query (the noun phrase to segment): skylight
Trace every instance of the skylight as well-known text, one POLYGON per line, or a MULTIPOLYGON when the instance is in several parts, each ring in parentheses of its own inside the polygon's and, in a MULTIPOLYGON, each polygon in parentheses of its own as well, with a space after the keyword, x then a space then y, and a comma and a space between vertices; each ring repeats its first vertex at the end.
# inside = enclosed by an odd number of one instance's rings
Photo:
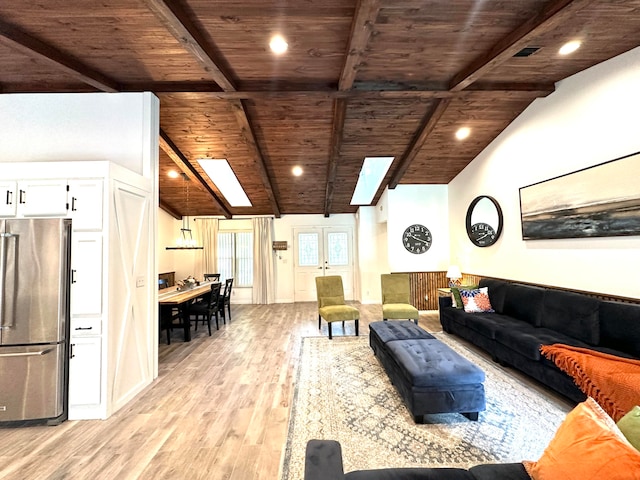
POLYGON ((199 159, 198 162, 203 169, 232 207, 248 207, 252 205, 241 185, 226 159, 199 159))
POLYGON ((350 205, 370 205, 381 183, 394 159, 394 157, 365 157, 358 179, 350 205))

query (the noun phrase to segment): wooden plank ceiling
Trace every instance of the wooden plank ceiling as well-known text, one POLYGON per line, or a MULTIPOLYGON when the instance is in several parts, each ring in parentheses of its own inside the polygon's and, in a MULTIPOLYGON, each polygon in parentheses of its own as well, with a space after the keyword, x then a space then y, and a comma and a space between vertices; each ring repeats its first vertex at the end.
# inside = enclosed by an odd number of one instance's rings
POLYGON ((399 184, 447 184, 535 99, 552 93, 556 82, 640 45, 640 0, 445 0, 320 0, 292 1, 242 0, 3 0, 0 4, 0 94, 19 92, 103 92, 153 91, 160 100, 160 206, 173 215, 264 215, 353 213, 358 208, 349 204, 364 156, 392 156, 396 159, 373 201, 377 202, 386 185, 393 189, 399 184), (247 193, 252 207, 232 207, 196 161, 200 158, 226 158, 247 193), (276 32, 285 37, 290 49, 280 57, 271 52, 267 43, 276 32), (557 53, 561 45, 577 38, 583 47, 565 58, 557 53), (469 127, 472 133, 464 142, 454 139, 457 128, 469 127), (513 56, 525 47, 538 47, 531 56, 513 56), (304 174, 297 178, 290 172, 296 164, 302 167, 304 174), (174 179, 167 176, 170 170, 187 174, 174 179))

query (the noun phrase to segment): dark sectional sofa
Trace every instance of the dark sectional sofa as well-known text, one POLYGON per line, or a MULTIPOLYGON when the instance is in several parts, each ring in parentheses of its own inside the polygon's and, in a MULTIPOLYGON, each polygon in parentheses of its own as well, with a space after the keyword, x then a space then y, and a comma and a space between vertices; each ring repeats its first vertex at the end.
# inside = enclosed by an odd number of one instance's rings
POLYGON ((540 345, 559 343, 591 349, 627 358, 640 358, 640 304, 605 301, 582 294, 509 282, 495 279, 482 279, 478 287, 488 287, 489 298, 495 313, 467 313, 462 309, 454 308, 450 297, 439 297, 440 320, 445 332, 460 336, 491 354, 494 360, 519 370, 576 402, 584 400, 585 396, 576 386, 571 378, 540 353, 540 345))
POLYGON ((399 468, 360 470, 344 473, 340 443, 332 440, 312 440, 307 443, 306 451, 304 480, 445 480, 531 480, 522 463, 487 464, 474 466, 467 470, 456 468, 399 468))

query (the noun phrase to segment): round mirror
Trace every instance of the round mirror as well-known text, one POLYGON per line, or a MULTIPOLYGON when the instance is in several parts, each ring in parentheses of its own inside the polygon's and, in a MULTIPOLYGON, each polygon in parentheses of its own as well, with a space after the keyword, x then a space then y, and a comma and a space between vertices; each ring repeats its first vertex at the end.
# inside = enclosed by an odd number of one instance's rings
POLYGON ((497 201, 493 197, 483 195, 475 198, 468 207, 466 218, 466 228, 469 239, 477 246, 482 247, 493 245, 498 239, 502 231, 503 223, 503 218, 502 211, 497 201))

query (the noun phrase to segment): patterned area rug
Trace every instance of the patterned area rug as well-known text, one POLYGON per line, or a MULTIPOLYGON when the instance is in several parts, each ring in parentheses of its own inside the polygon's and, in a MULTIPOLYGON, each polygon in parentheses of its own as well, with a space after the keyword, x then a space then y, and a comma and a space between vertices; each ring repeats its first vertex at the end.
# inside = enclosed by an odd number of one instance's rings
POLYGON ((303 339, 302 352, 282 469, 282 480, 300 480, 304 473, 304 450, 309 439, 333 439, 342 443, 345 471, 390 467, 468 467, 481 463, 516 462, 527 459, 537 460, 571 407, 568 403, 544 396, 495 364, 455 341, 454 337, 443 333, 436 336, 484 370, 486 375, 485 388, 487 408, 475 423, 458 414, 427 415, 424 425, 416 425, 398 394, 369 346, 367 337, 335 337, 331 341, 324 337, 308 337, 303 339))

